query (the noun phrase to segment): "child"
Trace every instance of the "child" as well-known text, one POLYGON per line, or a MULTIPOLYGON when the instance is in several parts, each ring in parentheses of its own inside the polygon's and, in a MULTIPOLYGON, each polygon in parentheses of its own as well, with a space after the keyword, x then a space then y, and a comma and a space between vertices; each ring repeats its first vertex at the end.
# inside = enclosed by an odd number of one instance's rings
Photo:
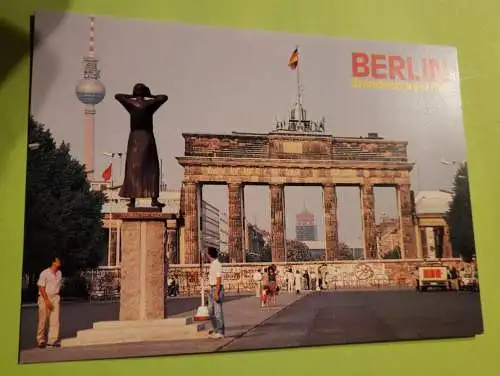
POLYGON ((262 290, 261 301, 261 307, 264 307, 267 303, 268 296, 269 292, 269 288, 266 284, 266 286, 263 286, 262 290))

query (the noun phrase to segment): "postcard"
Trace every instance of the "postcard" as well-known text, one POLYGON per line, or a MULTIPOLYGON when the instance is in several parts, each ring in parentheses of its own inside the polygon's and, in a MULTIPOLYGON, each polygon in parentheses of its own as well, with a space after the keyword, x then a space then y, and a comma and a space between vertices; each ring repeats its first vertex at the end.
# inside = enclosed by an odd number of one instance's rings
POLYGON ((19 359, 23 363, 186 354, 426 339, 472 337, 483 333, 480 292, 461 105, 457 50, 452 46, 421 45, 143 21, 84 14, 36 13, 33 32, 38 41, 32 52, 30 120, 28 125, 26 213, 19 359))

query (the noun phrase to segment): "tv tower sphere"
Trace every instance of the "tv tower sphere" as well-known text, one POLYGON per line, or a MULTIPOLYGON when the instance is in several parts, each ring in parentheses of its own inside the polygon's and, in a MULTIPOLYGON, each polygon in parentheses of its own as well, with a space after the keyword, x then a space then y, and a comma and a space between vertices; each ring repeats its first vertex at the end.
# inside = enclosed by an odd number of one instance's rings
POLYGON ((100 103, 105 97, 106 91, 104 84, 98 79, 91 79, 85 78, 80 80, 77 84, 76 89, 76 96, 83 104, 88 105, 96 105, 100 103))

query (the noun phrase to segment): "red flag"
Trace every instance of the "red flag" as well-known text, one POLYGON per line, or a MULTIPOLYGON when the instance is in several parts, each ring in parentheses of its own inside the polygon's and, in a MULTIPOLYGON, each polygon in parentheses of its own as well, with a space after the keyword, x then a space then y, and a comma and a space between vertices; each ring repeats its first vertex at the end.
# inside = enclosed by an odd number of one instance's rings
POLYGON ((103 178, 105 182, 107 182, 111 179, 112 175, 112 164, 110 163, 108 167, 104 170, 102 174, 102 178, 103 178))
POLYGON ((299 55, 298 48, 296 48, 293 52, 289 59, 288 66, 293 70, 297 68, 299 61, 299 55))

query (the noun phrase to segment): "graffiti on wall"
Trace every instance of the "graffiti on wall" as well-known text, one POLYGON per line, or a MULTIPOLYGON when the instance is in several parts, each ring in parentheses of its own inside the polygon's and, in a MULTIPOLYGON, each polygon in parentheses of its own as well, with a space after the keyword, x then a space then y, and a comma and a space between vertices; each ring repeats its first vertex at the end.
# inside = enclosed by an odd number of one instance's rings
POLYGON ((350 287, 369 287, 385 285, 389 285, 389 277, 386 270, 385 264, 377 264, 357 263, 355 264, 349 264, 329 265, 327 269, 328 273, 326 277, 327 283, 334 286, 347 288, 350 287))
MULTIPOLYGON (((363 261, 318 263, 318 262, 277 264, 277 281, 282 289, 286 289, 286 270, 291 269, 294 274, 298 270, 302 275, 306 271, 311 275, 312 273, 326 281, 327 286, 332 289, 381 287, 392 286, 402 286, 411 287, 415 282, 415 275, 418 265, 422 265, 423 261, 383 261, 367 262, 363 261)), ((236 293, 254 291, 255 285, 253 274, 259 269, 262 273, 269 264, 247 263, 249 264, 223 264, 224 282, 226 291, 236 293)), ((179 290, 182 295, 200 295, 200 267, 183 265, 169 265, 168 270, 168 278, 174 278, 179 286, 179 290)), ((120 270, 119 267, 111 269, 88 271, 85 276, 89 283, 90 290, 97 294, 107 293, 116 294, 119 289, 120 270)), ((443 264, 467 272, 478 270, 475 265, 465 263, 457 259, 447 261, 443 264)), ((204 287, 208 285, 208 265, 204 267, 203 276, 204 287)))

